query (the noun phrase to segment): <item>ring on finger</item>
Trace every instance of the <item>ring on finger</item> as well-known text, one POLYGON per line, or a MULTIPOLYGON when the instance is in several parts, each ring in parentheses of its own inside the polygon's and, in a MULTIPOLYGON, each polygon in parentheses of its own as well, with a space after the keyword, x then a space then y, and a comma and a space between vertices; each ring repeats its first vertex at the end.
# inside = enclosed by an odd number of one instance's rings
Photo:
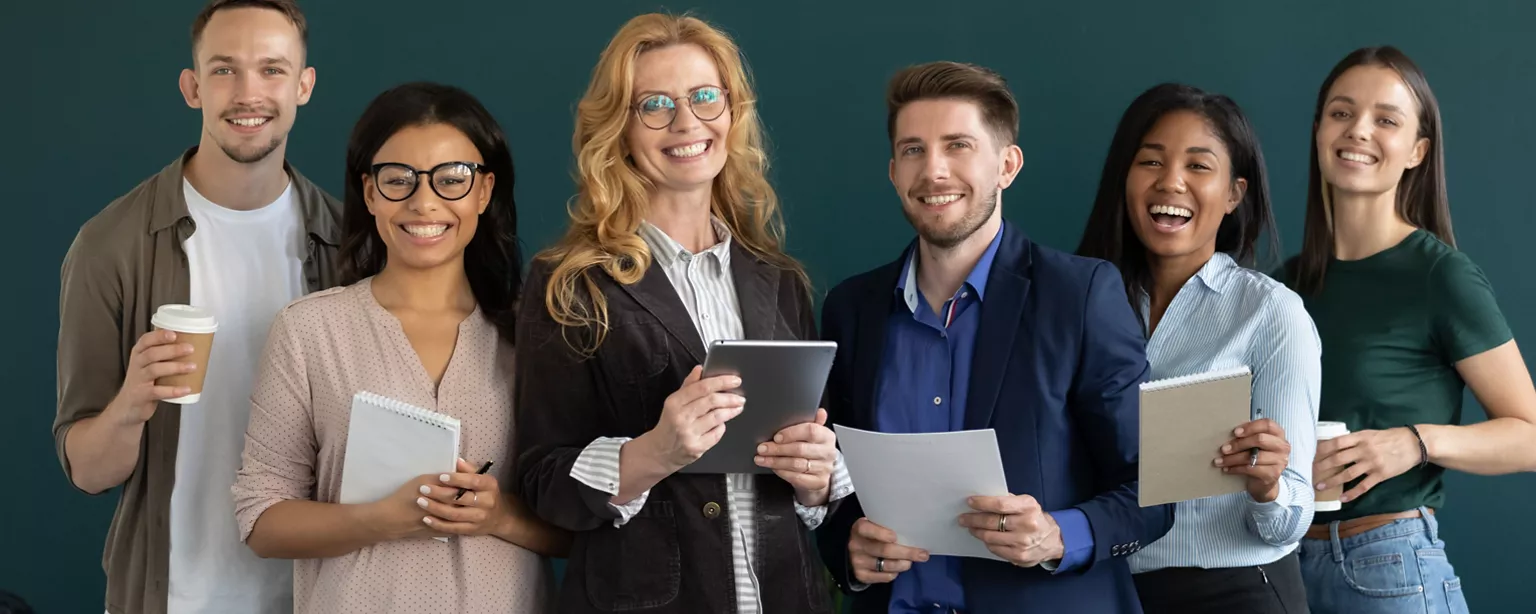
POLYGON ((881 557, 877 557, 875 563, 875 570, 879 573, 885 573, 885 559, 881 557))
POLYGON ((805 467, 802 471, 802 473, 807 473, 807 474, 811 473, 811 459, 801 459, 805 462, 805 467))
POLYGON ((997 532, 1008 532, 1007 523, 1008 515, 999 515, 999 518, 997 532))

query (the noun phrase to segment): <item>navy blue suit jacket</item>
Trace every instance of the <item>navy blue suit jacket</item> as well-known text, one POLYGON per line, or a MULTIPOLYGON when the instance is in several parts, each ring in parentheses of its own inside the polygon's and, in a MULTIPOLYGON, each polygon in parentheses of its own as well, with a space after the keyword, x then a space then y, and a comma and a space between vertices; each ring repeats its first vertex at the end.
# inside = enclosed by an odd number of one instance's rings
MULTIPOLYGON (((1141 611, 1125 557, 1166 534, 1173 522, 1173 506, 1138 507, 1137 496, 1139 433, 1139 387, 1148 374, 1144 335, 1128 302, 1118 270, 1108 262, 1075 256, 1033 243, 1013 224, 1008 224, 988 278, 965 410, 965 429, 995 428, 1010 493, 1033 495, 1047 512, 1077 507, 1089 518, 1094 544, 1092 559, 1079 569, 1053 574, 1040 568, 1021 568, 1003 562, 966 558, 961 567, 968 610, 979 613, 1069 611, 1109 614, 1141 611)), ((888 327, 904 257, 843 282, 829 292, 822 311, 823 336, 839 344, 827 391, 829 422, 873 431, 875 394, 888 327)), ((889 584, 851 591, 847 546, 851 525, 864 515, 855 494, 844 501, 818 532, 819 548, 839 587, 853 598, 854 612, 886 612, 890 596, 889 584)))

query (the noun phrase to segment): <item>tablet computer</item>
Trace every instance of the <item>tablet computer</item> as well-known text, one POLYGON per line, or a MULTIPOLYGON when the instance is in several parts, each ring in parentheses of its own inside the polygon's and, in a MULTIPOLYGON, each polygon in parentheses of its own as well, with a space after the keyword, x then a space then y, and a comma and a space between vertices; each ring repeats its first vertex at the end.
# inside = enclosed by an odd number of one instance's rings
POLYGON ((703 377, 733 374, 742 378, 742 387, 733 391, 746 399, 742 412, 728 422, 722 439, 696 461, 679 471, 683 473, 772 473, 771 469, 757 466, 754 461, 757 445, 771 440, 775 434, 790 425, 815 421, 836 351, 836 343, 829 341, 743 340, 721 340, 709 346, 702 372, 703 377))

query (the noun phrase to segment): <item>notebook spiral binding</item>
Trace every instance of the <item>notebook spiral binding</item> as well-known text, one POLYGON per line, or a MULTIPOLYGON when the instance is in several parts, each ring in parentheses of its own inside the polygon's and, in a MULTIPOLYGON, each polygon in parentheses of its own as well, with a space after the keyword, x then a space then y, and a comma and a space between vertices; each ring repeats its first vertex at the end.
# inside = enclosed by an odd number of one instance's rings
POLYGON ((455 429, 460 427, 460 422, 457 418, 376 394, 365 391, 361 391, 356 394, 356 398, 374 406, 385 409, 405 417, 445 429, 455 429))
POLYGON ((1249 367, 1245 365, 1155 380, 1141 384, 1140 388, 1141 392, 1149 392, 1169 389, 1251 375, 1249 367))

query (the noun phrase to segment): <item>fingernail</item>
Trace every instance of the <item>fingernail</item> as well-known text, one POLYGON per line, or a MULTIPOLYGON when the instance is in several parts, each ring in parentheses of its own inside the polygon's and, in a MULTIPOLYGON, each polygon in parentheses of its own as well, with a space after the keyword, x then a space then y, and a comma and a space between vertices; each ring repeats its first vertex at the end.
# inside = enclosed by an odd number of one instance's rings
POLYGON ((1325 483, 1318 483, 1315 488, 1319 491, 1322 491, 1327 489, 1327 484, 1325 483))
POLYGON ((1229 472, 1229 469, 1225 467, 1222 467, 1221 470, 1222 474, 1223 472, 1224 474, 1229 472))
POLYGON ((421 507, 426 508, 428 505, 428 500, 424 498, 417 498, 417 504, 421 507))
POLYGON ((1213 460, 1214 467, 1215 466, 1220 467, 1223 463, 1223 459, 1219 458, 1217 458, 1213 460))
POLYGON ((431 493, 430 486, 423 485, 419 488, 419 492, 423 495, 430 495, 431 493))
POLYGON ((438 477, 440 477, 440 481, 447 483, 450 479, 450 478, 449 474, 442 474, 438 477))
POLYGON ((733 377, 730 381, 730 385, 734 387, 739 387, 742 383, 741 377, 733 377))
POLYGON ((191 393, 190 387, 179 387, 175 390, 178 396, 183 396, 187 395, 191 393))
POLYGON ((423 522, 428 525, 432 525, 433 524, 433 520, 429 517, 423 517, 423 522))
POLYGON ((168 341, 174 341, 176 338, 176 333, 173 331, 166 330, 164 338, 168 341))
POLYGON ((1242 436, 1244 429, 1240 427, 1234 430, 1234 434, 1238 436, 1242 436))
POLYGON ((929 560, 929 555, 926 553, 921 553, 919 556, 919 561, 921 562, 925 562, 929 560))
POLYGON ((761 465, 765 463, 764 458, 760 456, 756 456, 755 458, 754 456, 754 462, 759 465, 761 465))
POLYGON ((784 439, 785 438, 781 435, 776 435, 774 439, 775 443, 783 443, 784 439))
POLYGON ((1340 501, 1341 503, 1345 503, 1349 502, 1352 498, 1348 496, 1341 496, 1340 501))
POLYGON ((1225 454, 1230 453, 1231 451, 1231 446, 1229 445, 1223 445, 1221 449, 1221 451, 1225 454))
POLYGON ((758 445, 757 452, 759 454, 766 454, 767 450, 766 444, 758 445))

